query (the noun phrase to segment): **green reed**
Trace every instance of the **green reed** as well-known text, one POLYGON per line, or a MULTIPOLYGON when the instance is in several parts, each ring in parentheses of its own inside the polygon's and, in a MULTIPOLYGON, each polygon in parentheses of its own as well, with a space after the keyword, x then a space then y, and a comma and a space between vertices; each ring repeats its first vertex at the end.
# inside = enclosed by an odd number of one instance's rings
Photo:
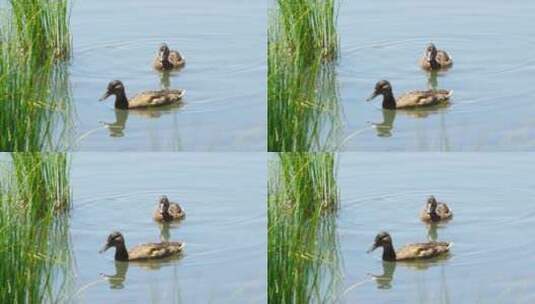
POLYGON ((288 152, 333 150, 333 144, 338 140, 336 135, 340 129, 340 114, 336 76, 333 60, 337 58, 338 50, 338 39, 336 31, 336 11, 334 1, 324 0, 298 0, 284 1, 277 1, 277 7, 271 12, 268 33, 268 150, 288 152))
POLYGON ((72 41, 69 28, 70 12, 68 4, 68 0, 8 0, 11 6, 12 18, 11 20, 17 33, 17 38, 21 48, 27 57, 40 63, 47 61, 50 57, 61 60, 70 58, 72 41))
POLYGON ((50 45, 55 41, 64 45, 64 38, 56 37, 57 34, 46 34, 50 32, 61 32, 65 21, 60 22, 52 11, 63 11, 62 1, 18 1, 11 1, 12 7, 8 10, 1 12, 3 18, 0 24, 0 92, 0 151, 29 151, 62 150, 66 140, 66 134, 73 130, 71 94, 66 69, 67 65, 57 61, 60 54, 65 54, 65 50, 60 51, 59 46, 55 47, 42 45, 41 39, 50 45), (35 8, 37 12, 32 12, 29 8, 35 8), (43 16, 38 18, 33 16, 43 16))
POLYGON ((63 302, 67 297, 66 293, 72 281, 72 255, 68 232, 67 212, 70 206, 69 159, 67 154, 41 153, 12 153, 8 164, 3 164, 0 179, 0 255, 2 262, 0 269, 0 297, 4 303, 42 303, 63 302))
POLYGON ((336 211, 339 206, 339 193, 336 183, 336 157, 331 153, 280 153, 277 160, 271 161, 268 188, 268 297, 270 303, 322 303, 331 302, 336 299, 341 286, 341 259, 336 231, 336 211))

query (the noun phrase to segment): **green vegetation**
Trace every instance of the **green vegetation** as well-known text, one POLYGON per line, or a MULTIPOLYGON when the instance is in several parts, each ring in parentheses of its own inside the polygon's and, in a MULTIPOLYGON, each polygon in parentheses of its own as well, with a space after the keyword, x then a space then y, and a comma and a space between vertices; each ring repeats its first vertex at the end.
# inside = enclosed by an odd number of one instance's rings
POLYGON ((62 150, 68 133, 73 130, 71 97, 65 64, 60 61, 70 57, 71 41, 68 27, 69 13, 66 0, 9 0, 10 7, 0 12, 2 19, 0 23, 0 110, 1 114, 0 119, 0 151, 31 151, 62 150))
POLYGON ((67 154, 25 153, 11 153, 12 160, 6 164, 4 159, 0 179, 0 259, 2 263, 0 270, 0 297, 4 303, 48 303, 65 301, 69 285, 72 281, 72 258, 67 227, 67 212, 70 208, 69 159, 67 154))
POLYGON ((339 193, 336 183, 336 157, 331 153, 280 153, 277 160, 271 162, 268 189, 268 295, 269 303, 317 303, 334 302, 341 288, 341 260, 336 232, 336 212, 339 206, 339 193))
POLYGON ((296 152, 332 150, 340 130, 340 113, 334 61, 338 56, 338 47, 339 41, 336 30, 337 9, 334 0, 298 0, 284 1, 280 0, 271 13, 268 34, 268 151, 296 152))

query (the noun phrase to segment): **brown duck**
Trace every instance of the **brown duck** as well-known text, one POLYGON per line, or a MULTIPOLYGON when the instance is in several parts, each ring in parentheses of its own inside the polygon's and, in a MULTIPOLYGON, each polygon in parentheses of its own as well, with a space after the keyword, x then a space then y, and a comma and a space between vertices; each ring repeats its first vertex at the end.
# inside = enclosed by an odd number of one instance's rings
POLYGON ((126 97, 125 88, 122 82, 118 80, 113 80, 108 85, 107 90, 100 100, 101 102, 114 94, 116 98, 115 103, 115 108, 120 109, 137 109, 150 108, 173 104, 177 104, 181 102, 182 98, 185 94, 185 90, 179 89, 175 90, 146 91, 136 95, 129 99, 126 97))
POLYGON ((453 64, 452 57, 445 51, 441 50, 437 50, 436 46, 431 42, 426 48, 423 56, 420 60, 420 66, 424 69, 429 71, 433 70, 437 70, 450 68, 453 64))
POLYGON ((153 215, 153 219, 159 222, 168 222, 176 220, 180 220, 185 217, 185 213, 178 203, 171 202, 168 200, 167 196, 161 196, 159 200, 159 204, 153 215))
POLYGON ((389 110, 418 108, 439 105, 444 105, 448 104, 453 91, 444 90, 411 91, 399 96, 398 98, 394 98, 391 84, 387 80, 382 80, 376 83, 374 91, 367 101, 370 101, 379 95, 383 95, 383 100, 382 107, 389 110))
POLYGON ((111 247, 116 247, 115 260, 120 261, 133 261, 146 260, 159 259, 176 255, 182 252, 185 245, 185 242, 170 242, 150 243, 142 244, 132 248, 128 252, 125 246, 125 242, 123 236, 120 232, 112 232, 108 237, 107 241, 103 248, 98 253, 102 253, 111 247))
POLYGON ((448 220, 452 218, 453 214, 451 210, 446 203, 441 202, 437 202, 434 196, 430 196, 427 201, 425 206, 420 215, 421 220, 425 222, 436 222, 448 220))
POLYGON ((446 242, 438 242, 434 241, 425 243, 419 243, 409 244, 396 251, 395 252, 390 234, 386 232, 381 232, 376 236, 373 246, 368 250, 368 254, 379 247, 383 247, 383 254, 382 259, 385 261, 405 261, 427 259, 439 256, 448 253, 452 243, 446 242))
POLYGON ((158 53, 154 61, 153 65, 156 70, 166 71, 183 68, 185 65, 185 59, 179 52, 174 50, 170 50, 166 43, 162 43, 164 44, 160 45, 158 53))

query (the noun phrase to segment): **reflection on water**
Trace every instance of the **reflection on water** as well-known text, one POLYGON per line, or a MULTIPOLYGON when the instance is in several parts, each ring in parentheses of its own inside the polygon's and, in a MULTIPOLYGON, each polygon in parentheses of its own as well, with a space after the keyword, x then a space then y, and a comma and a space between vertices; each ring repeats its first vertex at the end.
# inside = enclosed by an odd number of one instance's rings
POLYGON ((120 109, 115 109, 115 122, 111 123, 109 123, 103 122, 103 123, 108 129, 111 137, 120 137, 124 136, 124 131, 129 111, 120 109))
POLYGON ((171 87, 170 76, 170 72, 168 71, 163 71, 161 72, 160 73, 160 85, 162 89, 168 89, 171 87))
POLYGON ((372 125, 374 125, 377 132, 377 136, 382 137, 388 137, 392 136, 392 132, 391 132, 396 115, 396 110, 394 110, 382 109, 383 121, 380 123, 372 123, 372 125))
POLYGON ((432 90, 437 90, 438 88, 438 81, 437 76, 438 72, 436 71, 430 71, 432 72, 427 72, 428 84, 428 88, 432 90))
POLYGON ((129 265, 129 262, 119 261, 115 261, 115 274, 113 275, 108 275, 101 273, 101 277, 102 275, 109 283, 111 289, 120 289, 124 288, 124 284, 123 284, 125 280, 129 265))
POLYGON ((372 275, 374 278, 379 289, 390 289, 392 286, 392 282, 394 274, 396 267, 396 262, 393 262, 383 261, 382 265, 383 267, 383 274, 379 275, 372 275))
POLYGON ((437 241, 438 237, 437 229, 438 225, 437 223, 428 223, 426 224, 427 228, 427 235, 429 240, 432 241, 437 241))

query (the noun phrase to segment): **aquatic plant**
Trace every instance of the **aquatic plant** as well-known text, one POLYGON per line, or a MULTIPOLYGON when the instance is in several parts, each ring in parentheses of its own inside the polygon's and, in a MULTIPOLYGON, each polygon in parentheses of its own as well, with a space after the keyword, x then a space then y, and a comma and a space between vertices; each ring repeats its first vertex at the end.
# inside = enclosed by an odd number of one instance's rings
MULTIPOLYGON (((71 94, 66 69, 66 65, 57 63, 55 57, 42 50, 36 51, 38 46, 28 45, 26 34, 17 30, 16 19, 5 11, 1 13, 8 16, 2 19, 0 34, 0 113, 0 151, 29 151, 62 150, 67 136, 73 129, 73 109, 71 101, 71 94)), ((21 5, 17 0, 13 5, 21 5)))
POLYGON ((336 30, 336 11, 334 1, 324 0, 293 0, 291 1, 277 1, 278 7, 271 12, 268 36, 268 150, 284 152, 317 151, 334 150, 341 129, 339 99, 334 64, 329 62, 337 57, 338 41, 336 30))
POLYGON ((72 256, 67 227, 67 211, 70 204, 69 171, 69 156, 64 154, 13 153, 11 161, 3 165, 0 178, 0 257, 2 264, 0 268, 0 298, 7 303, 45 303, 60 302, 67 298, 67 290, 72 281, 72 256))
POLYGON ((62 60, 70 58, 72 40, 69 28, 70 12, 68 0, 9 0, 12 16, 11 21, 14 27, 21 52, 26 56, 37 63, 47 62, 50 58, 62 60))
POLYGON ((339 40, 336 28, 337 16, 337 6, 334 0, 277 0, 278 6, 276 10, 277 20, 276 22, 280 23, 279 33, 281 41, 287 48, 288 52, 306 62, 315 61, 318 57, 328 61, 338 58, 339 46, 339 40))
POLYGON ((268 188, 268 303, 316 303, 332 302, 336 299, 342 285, 341 270, 341 258, 336 230, 336 211, 338 207, 338 189, 336 183, 335 170, 336 156, 330 153, 281 153, 276 160, 271 161, 268 188))

